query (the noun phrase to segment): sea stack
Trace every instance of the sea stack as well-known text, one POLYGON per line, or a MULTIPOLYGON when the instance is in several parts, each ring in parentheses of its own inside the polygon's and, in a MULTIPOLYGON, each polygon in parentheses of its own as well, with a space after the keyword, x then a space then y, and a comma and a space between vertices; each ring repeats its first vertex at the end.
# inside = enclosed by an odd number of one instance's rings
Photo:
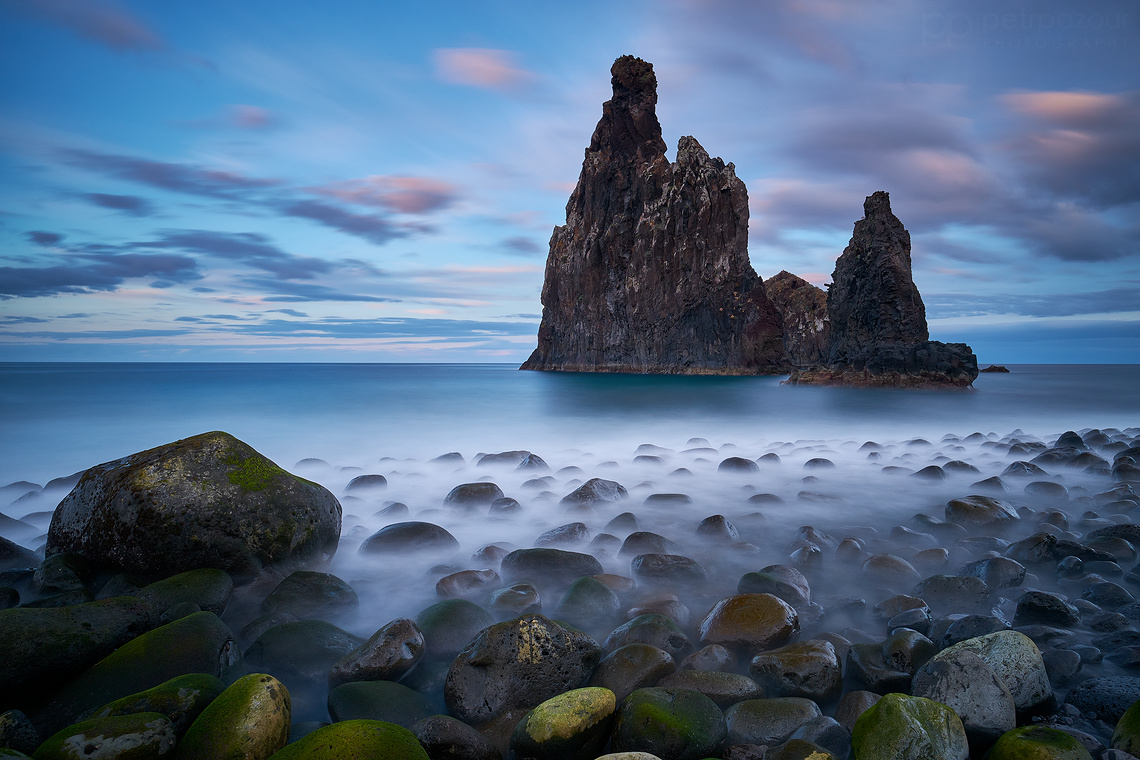
POLYGON ((603 113, 587 149, 578 183, 568 202, 566 224, 553 229, 542 292, 543 313, 537 347, 521 369, 602 372, 701 374, 781 374, 789 369, 783 346, 781 319, 747 257, 748 191, 731 164, 710 156, 693 136, 680 138, 676 161, 670 165, 656 112, 657 84, 651 63, 625 55, 612 66, 613 98, 603 104, 603 113))
POLYGON ((830 322, 827 305, 827 293, 798 276, 784 270, 764 282, 765 291, 781 315, 784 327, 783 340, 787 357, 794 366, 804 368, 820 366, 828 362, 830 322))
POLYGON ((856 222, 850 242, 837 261, 826 300, 830 326, 827 359, 823 368, 793 373, 792 383, 888 386, 969 386, 978 375, 977 359, 967 344, 930 341, 923 301, 912 277, 910 234, 891 210, 888 192, 878 191, 865 199, 863 218, 856 222))

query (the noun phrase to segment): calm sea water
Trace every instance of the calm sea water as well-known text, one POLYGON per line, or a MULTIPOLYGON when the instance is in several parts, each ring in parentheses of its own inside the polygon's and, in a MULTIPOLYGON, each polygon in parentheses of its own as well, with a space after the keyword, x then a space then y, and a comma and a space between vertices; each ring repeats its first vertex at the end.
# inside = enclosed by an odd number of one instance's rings
POLYGON ((230 432, 287 468, 307 456, 342 465, 367 466, 381 457, 426 459, 452 450, 465 454, 523 448, 542 454, 570 448, 608 457, 627 455, 641 443, 681 448, 690 437, 706 437, 712 445, 765 446, 777 441, 927 437, 1020 430, 1044 438, 1074 428, 1140 426, 1140 365, 1019 365, 1009 374, 982 374, 971 391, 904 391, 781 386, 781 377, 678 377, 524 372, 505 364, 42 364, 0 364, 0 485, 21 479, 42 483, 130 453, 216 428, 230 432))

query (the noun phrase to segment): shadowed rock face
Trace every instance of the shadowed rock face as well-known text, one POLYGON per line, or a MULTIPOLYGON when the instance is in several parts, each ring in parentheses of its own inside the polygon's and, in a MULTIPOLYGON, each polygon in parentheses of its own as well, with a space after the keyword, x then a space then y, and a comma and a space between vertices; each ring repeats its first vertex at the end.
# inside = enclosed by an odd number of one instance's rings
POLYGON ((832 319, 829 364, 858 365, 874 359, 886 346, 902 346, 929 341, 924 304, 911 276, 911 245, 909 233, 891 210, 888 193, 879 190, 867 198, 864 204, 864 218, 856 222, 851 240, 837 262, 828 296, 828 310, 832 319))
POLYGON ((751 374, 783 371, 786 367, 780 317, 747 259, 747 190, 730 165, 710 156, 693 137, 680 138, 676 163, 669 163, 656 114, 656 79, 650 63, 625 55, 612 66, 613 99, 607 101, 586 153, 580 177, 567 206, 567 221, 552 234, 542 294, 544 308, 537 347, 522 369, 701 374, 751 374))
POLYGON ((782 271, 764 282, 765 291, 781 315, 784 327, 783 340, 786 353, 792 363, 801 367, 819 366, 828 360, 830 326, 827 305, 827 293, 801 278, 786 271, 782 271))
POLYGON ((959 343, 948 344, 929 340, 924 304, 912 278, 910 235, 891 211, 888 193, 878 190, 864 202, 864 218, 856 222, 852 238, 837 262, 827 299, 830 328, 829 349, 825 368, 794 373, 791 382, 818 384, 905 386, 945 385, 969 386, 978 375, 977 360, 969 346, 959 343))

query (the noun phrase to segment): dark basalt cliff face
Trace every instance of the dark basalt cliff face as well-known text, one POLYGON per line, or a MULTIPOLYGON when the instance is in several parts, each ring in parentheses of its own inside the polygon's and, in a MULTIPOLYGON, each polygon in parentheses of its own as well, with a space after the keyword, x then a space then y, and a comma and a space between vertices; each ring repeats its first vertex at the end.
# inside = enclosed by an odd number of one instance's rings
POLYGON ((827 298, 830 327, 829 353, 823 369, 793 374, 792 383, 913 386, 932 385, 969 386, 978 375, 977 359, 967 344, 930 341, 924 305, 911 275, 911 247, 909 234, 891 210, 888 193, 879 191, 865 199, 864 218, 856 222, 850 242, 838 259, 827 298))
POLYGON ((801 278, 786 271, 782 271, 764 282, 765 291, 781 315, 784 327, 783 341, 787 357, 795 365, 801 367, 814 367, 827 363, 829 346, 829 317, 827 307, 827 293, 801 278))
POLYGON ((787 370, 780 316, 747 258, 748 192, 731 165, 710 156, 693 137, 680 138, 675 163, 669 164, 656 113, 656 79, 650 63, 625 55, 612 66, 613 99, 607 101, 586 153, 578 183, 568 202, 566 225, 554 228, 542 292, 543 314, 536 349, 521 369, 696 374, 746 374, 779 373, 787 370))

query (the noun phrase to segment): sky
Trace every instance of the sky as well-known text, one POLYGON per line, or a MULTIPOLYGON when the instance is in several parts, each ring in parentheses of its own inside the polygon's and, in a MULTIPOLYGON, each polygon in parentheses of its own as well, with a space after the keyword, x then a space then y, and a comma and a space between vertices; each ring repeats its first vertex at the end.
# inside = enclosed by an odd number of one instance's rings
POLYGON ((545 259, 552 228, 565 222, 565 207, 609 87, 613 59, 631 53, 655 64, 659 116, 672 159, 680 136, 693 135, 713 155, 733 163, 749 194, 751 263, 764 279, 784 269, 824 286, 871 192, 890 191, 893 210, 912 234, 914 278, 925 300, 932 339, 969 343, 985 363, 1140 363, 1140 7, 1132 0, 685 0, 534 2, 231 0, 0 0, 0 361, 522 362, 535 346, 545 259))

